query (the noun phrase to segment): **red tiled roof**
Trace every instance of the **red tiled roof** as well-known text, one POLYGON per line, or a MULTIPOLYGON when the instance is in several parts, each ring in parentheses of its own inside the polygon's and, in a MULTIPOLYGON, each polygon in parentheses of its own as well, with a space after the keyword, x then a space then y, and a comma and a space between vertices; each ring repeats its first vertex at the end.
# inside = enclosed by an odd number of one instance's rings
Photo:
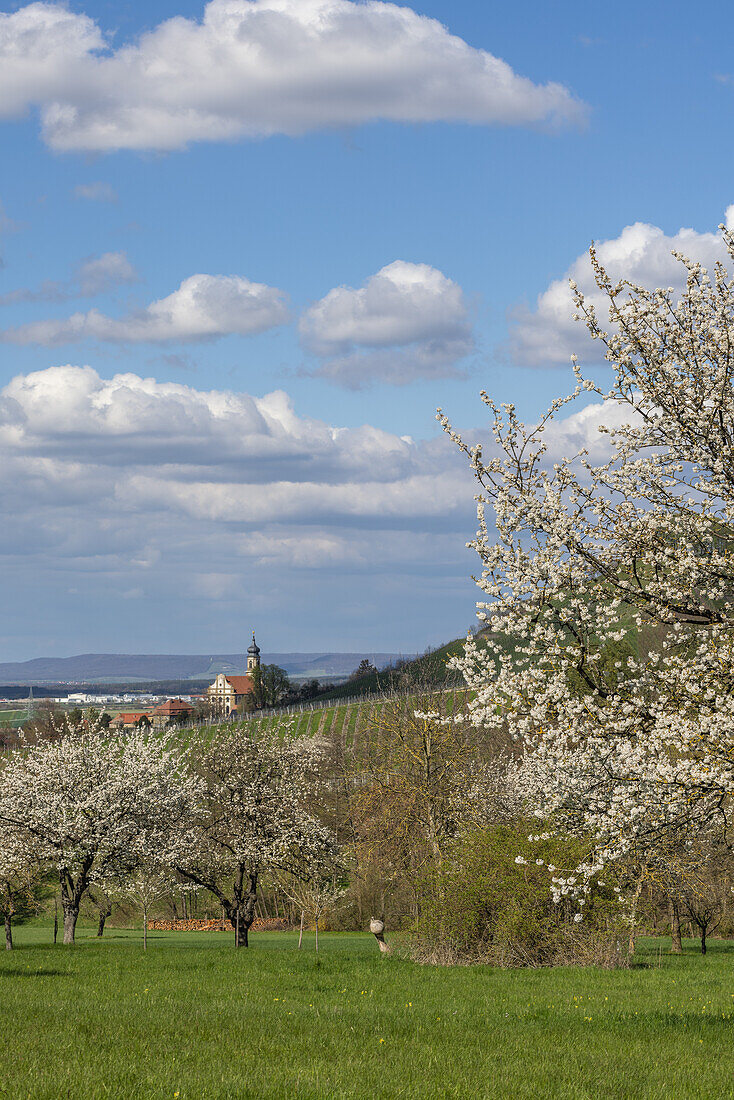
POLYGON ((254 685, 252 679, 246 675, 244 676, 226 676, 227 681, 233 688, 237 695, 253 693, 254 685))
POLYGON ((180 699, 169 699, 152 710, 153 715, 185 715, 191 712, 193 708, 190 704, 180 699))
POLYGON ((147 711, 141 711, 139 712, 130 712, 120 713, 111 720, 114 722, 121 722, 124 724, 131 724, 137 722, 140 718, 149 716, 147 711))

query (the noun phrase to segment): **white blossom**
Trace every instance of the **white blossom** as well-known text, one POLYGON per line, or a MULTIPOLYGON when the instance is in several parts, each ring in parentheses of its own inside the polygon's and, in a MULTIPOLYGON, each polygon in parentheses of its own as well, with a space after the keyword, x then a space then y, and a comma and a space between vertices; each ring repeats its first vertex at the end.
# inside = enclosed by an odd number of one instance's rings
POLYGON ((91 883, 132 871, 144 858, 167 843, 180 820, 192 813, 198 783, 188 773, 182 753, 174 741, 138 730, 128 736, 116 736, 99 727, 88 725, 80 729, 59 728, 55 739, 22 745, 9 756, 0 774, 0 823, 18 830, 38 850, 39 857, 53 866, 59 878, 64 919, 64 942, 73 943, 81 899, 91 883))
MULTIPOLYGON (((493 416, 490 446, 467 446, 439 409, 441 425, 468 457, 479 483, 477 536, 472 544, 482 560, 480 616, 487 634, 469 638, 456 663, 471 690, 470 717, 479 725, 509 729, 522 753, 522 783, 531 813, 590 840, 588 856, 570 875, 552 881, 554 897, 583 897, 607 863, 652 858, 672 833, 694 836, 726 824, 724 814, 734 792, 734 485, 734 280, 722 264, 710 271, 678 254, 687 282, 679 302, 670 288, 653 290, 609 278, 591 248, 595 280, 609 302, 608 330, 577 286, 571 286, 576 309, 616 373, 606 392, 582 376, 577 360, 572 363, 578 384, 569 396, 557 399, 537 425, 525 426, 511 404, 498 405, 484 392, 481 397, 493 416), (598 395, 608 416, 597 447, 550 460, 547 429, 568 406, 588 391, 598 395)), ((733 234, 721 227, 726 250, 734 258, 733 234)))

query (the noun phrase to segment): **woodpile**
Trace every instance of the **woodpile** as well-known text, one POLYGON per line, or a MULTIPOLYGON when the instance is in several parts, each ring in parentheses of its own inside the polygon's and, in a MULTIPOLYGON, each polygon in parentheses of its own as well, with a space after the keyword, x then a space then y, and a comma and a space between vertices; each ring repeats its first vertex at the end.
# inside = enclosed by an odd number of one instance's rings
MULTIPOLYGON (((148 931, 223 931, 232 932, 232 927, 229 920, 215 919, 152 919, 148 921, 148 931)), ((291 926, 290 922, 281 918, 270 918, 264 919, 256 918, 250 928, 254 931, 275 931, 288 930, 291 926)))

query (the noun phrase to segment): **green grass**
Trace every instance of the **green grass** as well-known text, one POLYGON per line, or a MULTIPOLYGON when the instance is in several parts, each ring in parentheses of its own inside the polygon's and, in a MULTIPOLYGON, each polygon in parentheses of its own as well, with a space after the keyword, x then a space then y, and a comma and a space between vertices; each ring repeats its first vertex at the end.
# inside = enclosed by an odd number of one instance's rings
POLYGON ((371 936, 325 934, 317 961, 310 934, 306 951, 297 952, 295 936, 284 932, 254 935, 252 948, 235 953, 228 935, 153 933, 145 955, 137 934, 112 929, 101 942, 83 928, 76 948, 52 947, 48 928, 28 927, 17 929, 18 950, 0 957, 1 1096, 39 1100, 111 1098, 201 1100, 273 1100, 277 1098, 511 1098, 723 1100, 734 1095, 734 944, 713 942, 705 959, 690 945, 682 958, 668 956, 666 942, 645 941, 634 969, 610 972, 576 968, 508 972, 479 967, 440 969, 379 956, 371 936))
MULTIPOLYGON (((330 706, 324 706, 292 714, 258 714, 246 720, 245 727, 253 737, 264 731, 279 731, 283 734, 289 731, 298 736, 341 736, 348 747, 355 747, 358 742, 369 740, 380 711, 385 706, 390 704, 390 700, 367 696, 356 702, 348 703, 336 701, 330 706)), ((461 711, 465 705, 467 694, 464 688, 440 689, 442 702, 447 705, 449 712, 461 711)), ((228 724, 220 728, 231 729, 232 725, 228 724)))

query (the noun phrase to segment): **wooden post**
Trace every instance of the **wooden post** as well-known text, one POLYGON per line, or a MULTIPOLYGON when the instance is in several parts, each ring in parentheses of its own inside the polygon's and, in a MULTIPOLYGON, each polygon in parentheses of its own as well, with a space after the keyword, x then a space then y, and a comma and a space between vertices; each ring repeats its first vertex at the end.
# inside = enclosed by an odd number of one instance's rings
POLYGON ((671 899, 669 903, 671 926, 671 953, 676 954, 682 954, 681 923, 679 906, 677 900, 671 899))
POLYGON ((391 952, 390 946, 385 942, 384 935, 384 921, 373 917, 370 921, 370 931, 374 934, 379 946, 381 954, 385 955, 391 952))

